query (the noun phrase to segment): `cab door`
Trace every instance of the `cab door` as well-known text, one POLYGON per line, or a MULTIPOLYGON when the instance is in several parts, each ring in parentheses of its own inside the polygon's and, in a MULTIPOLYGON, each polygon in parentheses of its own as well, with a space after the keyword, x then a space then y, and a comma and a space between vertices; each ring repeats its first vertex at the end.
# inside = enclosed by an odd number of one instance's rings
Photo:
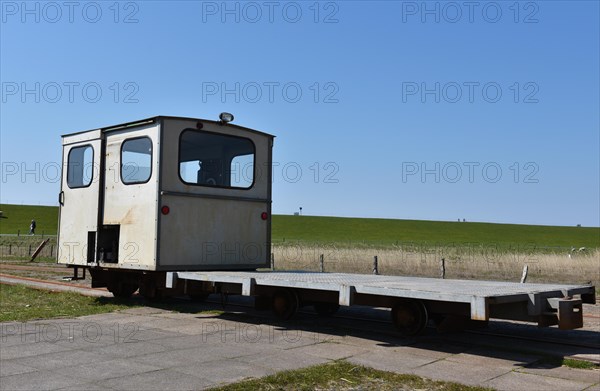
POLYGON ((59 196, 58 263, 78 265, 85 265, 90 262, 94 262, 96 233, 98 228, 100 191, 101 180, 100 180, 102 148, 101 132, 99 130, 77 135, 63 137, 63 160, 61 184, 61 190, 59 196))

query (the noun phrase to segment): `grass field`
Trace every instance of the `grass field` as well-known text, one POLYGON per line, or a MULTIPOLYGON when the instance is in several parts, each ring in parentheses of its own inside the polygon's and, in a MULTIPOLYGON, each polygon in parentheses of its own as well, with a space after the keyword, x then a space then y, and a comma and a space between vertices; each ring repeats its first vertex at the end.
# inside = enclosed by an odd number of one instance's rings
MULTIPOLYGON (((573 227, 450 222, 380 219, 348 218, 274 215, 272 222, 272 239, 275 244, 293 241, 317 244, 335 244, 339 246, 354 247, 365 245, 386 247, 403 243, 410 243, 437 246, 444 245, 493 245, 501 248, 518 247, 531 251, 537 248, 566 248, 575 247, 600 248, 600 227, 573 227)), ((18 229, 24 234, 28 232, 30 220, 35 217, 37 224, 37 233, 56 234, 58 218, 58 207, 10 205, 0 205, 4 218, 0 219, 0 234, 16 234, 18 229)))
POLYGON ((0 220, 0 234, 17 234, 19 230, 22 235, 28 234, 31 220, 35 218, 37 227, 36 234, 41 235, 43 231, 47 235, 56 235, 58 222, 58 207, 48 206, 38 206, 16 205, 0 204, 0 209, 3 213, 3 217, 0 220))
POLYGON ((296 240, 319 243, 358 243, 391 245, 402 243, 417 243, 434 245, 453 244, 495 244, 501 247, 519 246, 526 247, 582 247, 595 248, 600 247, 600 228, 523 225, 461 222, 449 222, 406 220, 347 218, 300 216, 273 216, 273 242, 296 240))

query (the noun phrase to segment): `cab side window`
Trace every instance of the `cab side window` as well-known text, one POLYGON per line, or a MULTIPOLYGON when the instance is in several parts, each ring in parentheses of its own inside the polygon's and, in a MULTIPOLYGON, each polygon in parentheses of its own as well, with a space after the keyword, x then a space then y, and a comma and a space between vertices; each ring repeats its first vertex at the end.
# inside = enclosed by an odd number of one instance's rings
POLYGON ((121 148, 121 176, 123 184, 135 184, 146 183, 150 179, 152 172, 152 142, 150 138, 146 137, 130 139, 124 141, 121 148))
POLYGON ((68 155, 67 172, 67 184, 69 188, 80 188, 87 187, 92 183, 94 170, 93 162, 94 160, 94 151, 91 145, 82 146, 71 148, 68 155))

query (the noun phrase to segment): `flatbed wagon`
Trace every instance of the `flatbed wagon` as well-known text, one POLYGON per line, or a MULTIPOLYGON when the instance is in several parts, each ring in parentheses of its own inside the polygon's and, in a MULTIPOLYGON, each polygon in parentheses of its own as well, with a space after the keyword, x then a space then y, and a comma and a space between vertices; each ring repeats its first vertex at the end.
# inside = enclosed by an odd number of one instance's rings
POLYGON ((264 298, 279 317, 286 319, 291 318, 299 308, 305 305, 313 305, 318 314, 325 315, 335 312, 339 306, 363 305, 392 308, 392 320, 403 334, 412 335, 422 332, 430 318, 437 322, 448 316, 463 316, 476 321, 487 321, 491 318, 535 322, 541 326, 558 325, 560 329, 572 329, 583 327, 583 312, 582 303, 595 303, 594 287, 589 286, 501 282, 493 281, 457 280, 412 277, 335 273, 291 272, 171 272, 167 273, 166 287, 172 288, 190 283, 202 284, 204 291, 264 298))
POLYGON ((74 268, 76 277, 79 269, 89 270, 93 287, 107 287, 115 296, 127 297, 137 291, 152 301, 168 295, 186 294, 199 301, 211 293, 253 295, 258 308, 271 308, 281 318, 290 319, 300 307, 311 305, 321 315, 331 314, 341 306, 365 305, 391 308, 392 319, 401 332, 408 335, 420 333, 430 319, 437 322, 450 317, 461 317, 481 322, 494 318, 536 322, 539 326, 558 325, 562 330, 583 327, 582 303, 595 303, 595 287, 583 285, 528 284, 485 281, 471 281, 392 276, 296 272, 257 272, 269 267, 271 250, 271 200, 273 135, 231 124, 234 116, 223 112, 217 121, 203 119, 162 116, 63 136, 63 167, 59 200, 60 205, 58 262, 74 268))

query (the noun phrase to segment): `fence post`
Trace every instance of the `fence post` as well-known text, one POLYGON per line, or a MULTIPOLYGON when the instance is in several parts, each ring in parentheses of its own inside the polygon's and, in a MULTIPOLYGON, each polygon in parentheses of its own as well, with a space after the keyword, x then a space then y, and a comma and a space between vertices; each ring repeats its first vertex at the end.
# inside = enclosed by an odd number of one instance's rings
POLYGON ((445 279, 445 274, 446 270, 445 263, 445 258, 442 258, 440 262, 440 277, 443 279, 445 279))
POLYGON ((378 275, 379 274, 378 267, 378 257, 376 254, 374 257, 373 264, 373 268, 372 272, 374 275, 378 275))
POLYGON ((28 255, 31 256, 31 249, 32 251, 31 243, 29 246, 28 255))
POLYGON ((323 273, 324 271, 324 256, 322 253, 320 256, 320 272, 323 273))
POLYGON ((12 255, 12 244, 9 244, 9 255, 12 255))
POLYGON ((275 260, 274 253, 271 253, 271 270, 273 271, 275 268, 275 260))
POLYGON ((20 230, 18 230, 17 235, 19 238, 20 236, 20 230))
POLYGON ((51 245, 50 252, 50 257, 53 257, 54 249, 54 245, 51 245))
POLYGON ((528 266, 526 263, 525 266, 524 266, 521 278, 520 283, 525 283, 527 278, 528 272, 528 266))

